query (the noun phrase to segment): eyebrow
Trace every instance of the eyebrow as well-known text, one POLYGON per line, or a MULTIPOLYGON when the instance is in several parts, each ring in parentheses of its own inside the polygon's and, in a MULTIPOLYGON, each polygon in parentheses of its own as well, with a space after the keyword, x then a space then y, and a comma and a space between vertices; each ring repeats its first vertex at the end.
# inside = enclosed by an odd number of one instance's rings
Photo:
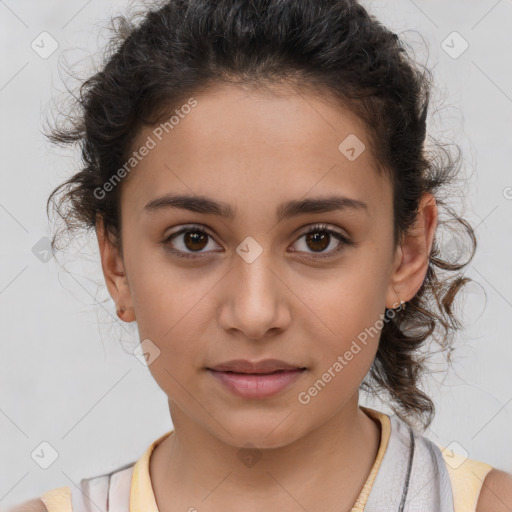
MULTIPOLYGON (((230 204, 212 199, 205 196, 195 195, 177 195, 167 194, 150 201, 144 206, 144 211, 148 213, 154 213, 165 209, 174 208, 183 209, 198 213, 215 215, 227 220, 233 220, 236 215, 236 211, 230 204)), ((276 215, 277 222, 286 219, 305 214, 325 213, 338 210, 349 210, 366 212, 368 214, 368 204, 358 199, 342 196, 329 196, 325 197, 311 198, 300 200, 293 200, 283 203, 277 208, 276 215)))

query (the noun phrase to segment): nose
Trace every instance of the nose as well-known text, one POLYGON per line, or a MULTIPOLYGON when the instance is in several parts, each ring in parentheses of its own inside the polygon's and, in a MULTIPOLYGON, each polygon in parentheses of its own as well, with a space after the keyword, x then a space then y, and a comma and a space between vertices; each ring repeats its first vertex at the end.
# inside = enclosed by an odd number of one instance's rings
POLYGON ((232 269, 223 284, 222 301, 220 316, 220 324, 228 332, 232 334, 237 333, 241 336, 253 340, 258 340, 282 332, 290 325, 292 316, 291 311, 290 296, 294 296, 287 285, 285 276, 275 268, 263 252, 256 260, 249 263, 240 257, 235 258, 232 269))

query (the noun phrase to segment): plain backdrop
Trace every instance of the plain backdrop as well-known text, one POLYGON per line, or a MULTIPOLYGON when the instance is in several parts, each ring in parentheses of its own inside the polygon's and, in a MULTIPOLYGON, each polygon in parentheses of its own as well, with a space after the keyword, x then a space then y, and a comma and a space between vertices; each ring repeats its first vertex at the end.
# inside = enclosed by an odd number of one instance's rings
MULTIPOLYGON (((100 474, 138 459, 153 440, 172 428, 165 396, 146 369, 130 352, 138 342, 136 327, 119 322, 103 282, 93 237, 77 239, 67 252, 58 255, 59 263, 46 250, 50 230, 45 209, 48 192, 77 170, 78 156, 49 146, 41 132, 50 99, 64 91, 65 63, 87 62, 103 42, 108 16, 124 10, 128 2, 96 0, 1 0, 0 5, 0 35, 2 59, 0 70, 0 139, 1 148, 0 223, 1 229, 0 300, 1 331, 0 383, 0 510, 59 486, 73 486, 82 478, 100 474)), ((479 248, 466 274, 477 282, 465 291, 463 313, 467 328, 457 336, 452 368, 447 373, 442 357, 436 358, 440 372, 426 379, 425 388, 435 402, 437 413, 431 428, 425 432, 432 440, 507 471, 512 471, 512 340, 509 323, 512 313, 512 176, 510 158, 512 143, 512 30, 512 1, 494 0, 403 0, 364 2, 365 7, 415 48, 417 58, 434 70, 436 85, 430 122, 431 134, 460 145, 463 153, 467 184, 457 190, 465 200, 463 214, 474 226, 479 248)), ((389 412, 386 403, 368 401, 363 394, 361 402, 389 412)))

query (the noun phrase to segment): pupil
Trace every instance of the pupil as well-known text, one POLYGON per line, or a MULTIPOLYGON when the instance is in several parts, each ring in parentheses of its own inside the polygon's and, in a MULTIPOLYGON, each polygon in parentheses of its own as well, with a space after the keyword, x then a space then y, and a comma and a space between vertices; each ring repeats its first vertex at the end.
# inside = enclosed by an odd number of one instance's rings
POLYGON ((308 234, 307 237, 307 242, 312 241, 314 245, 320 242, 320 247, 310 247, 311 249, 316 250, 318 249, 320 251, 328 247, 329 243, 329 239, 330 235, 328 233, 322 232, 316 232, 313 234, 308 234))
POLYGON ((185 244, 189 250, 199 250, 203 249, 206 245, 206 234, 202 233, 190 231, 185 234, 185 244), (193 245, 198 243, 202 246, 199 247, 193 245), (203 242, 201 245, 201 241, 203 242))

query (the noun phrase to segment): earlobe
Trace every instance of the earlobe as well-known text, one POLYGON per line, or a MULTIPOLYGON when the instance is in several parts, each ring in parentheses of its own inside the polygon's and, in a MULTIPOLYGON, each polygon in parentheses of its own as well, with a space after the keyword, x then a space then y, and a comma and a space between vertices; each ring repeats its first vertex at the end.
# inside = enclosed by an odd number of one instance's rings
POLYGON ((397 250, 397 263, 392 273, 386 304, 393 304, 392 309, 399 304, 398 300, 406 301, 411 300, 422 286, 429 266, 431 249, 438 219, 438 210, 434 196, 428 192, 422 196, 414 224, 404 236, 400 246, 397 250))
POLYGON ((125 321, 129 322, 135 320, 132 304, 130 291, 124 267, 124 263, 117 246, 110 238, 105 228, 101 216, 97 216, 96 223, 96 234, 98 242, 102 268, 103 273, 108 291, 110 295, 116 304, 118 316, 125 321))

